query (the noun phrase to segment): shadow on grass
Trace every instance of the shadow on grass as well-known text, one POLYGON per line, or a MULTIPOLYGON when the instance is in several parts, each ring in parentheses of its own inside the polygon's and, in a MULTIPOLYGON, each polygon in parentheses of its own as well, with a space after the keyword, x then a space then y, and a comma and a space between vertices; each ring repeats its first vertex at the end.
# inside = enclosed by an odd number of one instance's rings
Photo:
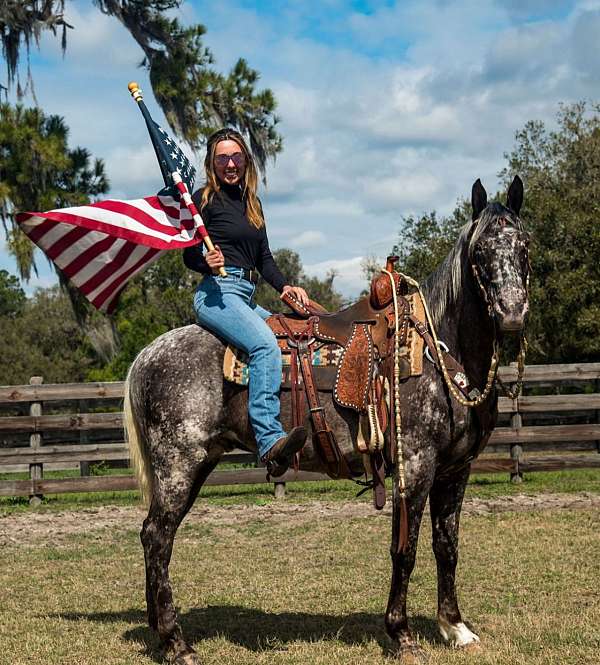
MULTIPOLYGON (((385 654, 390 653, 391 644, 385 633, 383 614, 365 613, 361 612, 347 615, 334 615, 293 612, 272 613, 253 608, 231 605, 215 605, 192 610, 178 617, 185 639, 192 645, 204 639, 223 638, 234 644, 255 652, 263 652, 271 649, 280 650, 283 644, 298 641, 312 642, 322 640, 340 641, 348 645, 359 645, 375 639, 385 654)), ((124 631, 123 640, 144 644, 144 654, 157 662, 163 662, 163 656, 157 634, 147 626, 145 612, 134 609, 119 612, 65 614, 53 615, 64 620, 81 621, 93 621, 103 623, 118 622, 139 623, 144 624, 124 631)), ((414 634, 433 644, 441 644, 436 621, 429 617, 418 615, 411 618, 410 622, 414 634)))

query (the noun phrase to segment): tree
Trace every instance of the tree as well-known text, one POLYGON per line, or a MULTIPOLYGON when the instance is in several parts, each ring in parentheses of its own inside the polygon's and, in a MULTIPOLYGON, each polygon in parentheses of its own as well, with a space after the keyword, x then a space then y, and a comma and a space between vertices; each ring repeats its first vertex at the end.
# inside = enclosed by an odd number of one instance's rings
MULTIPOLYGON (((390 249, 390 254, 399 257, 395 269, 421 282, 439 266, 456 241, 461 227, 470 220, 470 208, 467 202, 459 200, 455 209, 449 217, 441 217, 434 211, 422 214, 419 218, 412 215, 402 218, 402 225, 397 243, 390 249)), ((366 280, 370 283, 373 277, 379 274, 382 267, 380 260, 374 257, 366 257, 362 263, 362 270, 366 280)), ((365 288, 361 295, 367 295, 369 288, 365 288)))
POLYGON ((24 307, 26 302, 26 297, 25 293, 21 287, 18 278, 10 274, 5 270, 0 270, 0 317, 7 317, 14 318, 22 313, 24 307))
POLYGON ((57 287, 37 290, 33 298, 23 301, 13 283, 10 289, 17 293, 17 298, 20 302, 18 315, 0 313, 0 339, 2 339, 2 354, 0 354, 0 375, 5 385, 28 383, 32 375, 43 375, 45 382, 77 382, 85 380, 88 370, 98 362, 93 351, 79 327, 72 311, 68 297, 57 287))
POLYGON ((530 253, 532 266, 531 295, 531 311, 528 335, 537 362, 599 361, 600 357, 600 228, 598 221, 600 210, 600 105, 581 102, 561 107, 557 115, 557 129, 550 131, 539 121, 528 122, 516 135, 516 147, 507 156, 508 164, 501 174, 505 182, 515 173, 519 173, 526 183, 526 193, 521 216, 532 236, 530 253))
POLYGON ((0 216, 6 233, 9 252, 15 257, 21 279, 30 280, 32 269, 37 273, 34 257, 35 247, 18 226, 14 218, 15 212, 28 210, 40 211, 89 203, 90 197, 107 192, 109 185, 105 174, 103 161, 99 159, 92 160, 90 153, 85 148, 77 147, 71 150, 68 146, 68 129, 60 116, 53 115, 47 116, 38 108, 27 109, 20 105, 0 104, 0 216))
POLYGON ((451 216, 445 217, 439 217, 434 211, 417 218, 410 216, 403 219, 403 227, 398 242, 393 248, 392 253, 398 255, 399 259, 397 269, 420 282, 433 272, 443 260, 455 243, 461 227, 470 219, 470 208, 468 211, 466 202, 459 202, 451 216))
MULTIPOLYGON (((282 149, 282 137, 276 132, 275 98, 270 90, 255 91, 259 75, 241 58, 225 77, 212 67, 214 61, 210 50, 201 44, 206 28, 200 24, 184 28, 177 19, 164 16, 165 12, 178 8, 183 0, 92 0, 101 12, 120 21, 142 49, 144 56, 141 65, 148 70, 153 93, 174 133, 183 139, 196 151, 205 137, 217 128, 227 125, 234 126, 247 136, 263 177, 267 159, 276 155, 282 149)), ((0 7, 0 37, 7 66, 9 87, 16 77, 19 95, 21 90, 18 74, 19 59, 22 47, 29 54, 32 42, 38 43, 42 30, 50 30, 56 35, 60 28, 63 52, 67 46, 67 29, 74 28, 64 20, 65 0, 4 0, 0 7)), ((28 84, 32 82, 28 67, 28 84)))

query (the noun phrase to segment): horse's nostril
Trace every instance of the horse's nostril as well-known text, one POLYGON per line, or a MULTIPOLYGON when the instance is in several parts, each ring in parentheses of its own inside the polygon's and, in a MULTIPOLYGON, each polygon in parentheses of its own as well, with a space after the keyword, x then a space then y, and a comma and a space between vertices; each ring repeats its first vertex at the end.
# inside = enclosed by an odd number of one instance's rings
POLYGON ((512 313, 506 314, 500 317, 500 328, 504 331, 517 331, 522 329, 524 325, 525 312, 521 312, 517 313, 512 313))

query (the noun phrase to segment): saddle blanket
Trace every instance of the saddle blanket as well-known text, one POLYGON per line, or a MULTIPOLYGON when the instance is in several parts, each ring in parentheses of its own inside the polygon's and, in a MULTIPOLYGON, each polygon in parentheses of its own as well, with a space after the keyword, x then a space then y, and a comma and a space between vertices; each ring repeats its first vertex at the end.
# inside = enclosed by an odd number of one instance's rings
MULTIPOLYGON (((239 385, 247 385, 249 381, 248 357, 246 353, 228 344, 226 350, 223 365, 224 378, 239 385)), ((333 368, 333 374, 343 351, 343 347, 330 343, 322 342, 314 345, 312 357, 312 365, 316 368, 333 368)), ((290 386, 291 362, 291 354, 282 349, 282 387, 290 386)), ((318 369, 316 374, 321 375, 318 369)))

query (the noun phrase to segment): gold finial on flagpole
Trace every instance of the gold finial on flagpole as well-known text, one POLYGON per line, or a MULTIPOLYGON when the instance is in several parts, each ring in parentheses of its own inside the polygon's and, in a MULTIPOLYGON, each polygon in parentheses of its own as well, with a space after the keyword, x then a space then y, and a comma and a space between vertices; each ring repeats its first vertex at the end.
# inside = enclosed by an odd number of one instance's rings
POLYGON ((143 96, 141 90, 137 82, 132 81, 128 84, 128 88, 132 96, 136 102, 143 101, 143 96))

